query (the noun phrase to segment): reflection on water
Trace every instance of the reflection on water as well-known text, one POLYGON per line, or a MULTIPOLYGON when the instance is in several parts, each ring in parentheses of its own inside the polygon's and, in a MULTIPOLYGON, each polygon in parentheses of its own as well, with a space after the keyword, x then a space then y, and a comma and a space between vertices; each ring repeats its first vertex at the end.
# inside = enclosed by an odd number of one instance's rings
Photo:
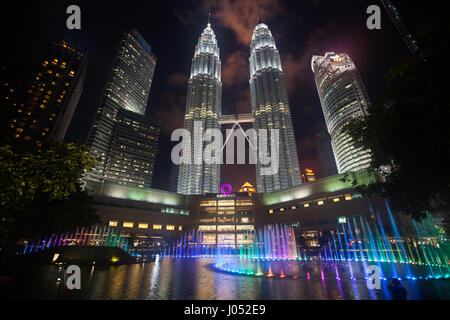
MULTIPOLYGON (((315 277, 300 279, 285 279, 242 276, 219 272, 212 267, 214 259, 204 259, 163 258, 150 263, 104 267, 95 266, 82 268, 82 291, 69 291, 62 285, 58 285, 56 280, 60 274, 57 267, 51 266, 29 267, 22 270, 14 285, 7 288, 0 288, 9 298, 38 299, 153 299, 170 300, 174 299, 223 300, 265 300, 269 299, 292 300, 310 299, 355 300, 390 299, 386 281, 382 281, 382 290, 368 290, 365 280, 336 279, 335 269, 323 268, 323 277, 315 277)), ((402 285, 407 289, 409 299, 450 299, 450 280, 418 280, 416 281, 402 281, 402 285)))

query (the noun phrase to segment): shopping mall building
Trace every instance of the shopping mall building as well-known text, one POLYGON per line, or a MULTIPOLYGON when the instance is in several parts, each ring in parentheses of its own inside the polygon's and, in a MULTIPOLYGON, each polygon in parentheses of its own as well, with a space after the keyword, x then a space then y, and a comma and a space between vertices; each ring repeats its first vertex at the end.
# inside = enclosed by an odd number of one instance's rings
POLYGON ((213 194, 188 196, 166 191, 151 189, 144 189, 100 183, 90 183, 86 186, 94 196, 97 212, 103 224, 114 228, 125 233, 138 249, 147 250, 156 249, 175 240, 186 233, 198 230, 203 233, 203 244, 237 247, 252 241, 252 231, 266 224, 286 224, 295 227, 296 235, 309 247, 320 246, 320 239, 336 231, 336 226, 354 217, 363 216, 374 219, 377 212, 382 217, 388 217, 386 203, 382 198, 369 198, 361 194, 360 187, 375 181, 375 177, 366 171, 346 175, 342 174, 324 178, 289 189, 270 193, 253 193, 254 189, 248 183, 236 193, 226 194, 213 194))

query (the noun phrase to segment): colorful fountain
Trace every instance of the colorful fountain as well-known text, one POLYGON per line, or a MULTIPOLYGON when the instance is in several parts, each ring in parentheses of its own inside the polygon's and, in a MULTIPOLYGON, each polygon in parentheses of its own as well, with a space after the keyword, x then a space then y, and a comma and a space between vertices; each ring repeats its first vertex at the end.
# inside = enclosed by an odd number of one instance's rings
POLYGON ((370 276, 368 266, 376 266, 380 272, 381 279, 395 278, 412 280, 423 279, 445 279, 450 277, 449 254, 448 240, 445 236, 437 234, 430 215, 425 219, 419 222, 411 220, 416 234, 409 234, 400 230, 392 213, 388 210, 389 227, 383 226, 381 217, 375 213, 370 217, 360 216, 347 219, 332 231, 325 245, 312 252, 304 250, 297 245, 294 229, 290 226, 282 225, 267 225, 262 228, 249 232, 245 238, 252 240, 236 246, 224 246, 205 243, 204 233, 194 229, 186 233, 176 243, 160 252, 164 256, 189 258, 202 257, 215 257, 215 268, 221 271, 244 275, 299 279, 325 279, 325 274, 332 274, 339 282, 344 276, 352 280, 366 279, 370 276))
POLYGON ((195 229, 187 232, 172 245, 163 249, 161 253, 163 256, 184 257, 217 257, 230 256, 244 258, 270 260, 295 260, 299 258, 299 252, 296 244, 294 231, 291 226, 281 225, 267 225, 257 231, 246 231, 245 239, 251 239, 253 241, 241 244, 236 247, 224 245, 208 244, 206 242, 204 233, 195 229))
POLYGON ((89 229, 82 228, 81 230, 78 229, 74 232, 67 232, 59 234, 52 234, 48 236, 45 236, 37 240, 28 241, 22 253, 23 254, 27 254, 34 253, 48 249, 58 247, 74 246, 83 247, 95 246, 110 247, 116 247, 121 249, 133 256, 137 255, 128 243, 128 239, 124 235, 124 234, 110 227, 93 226, 89 229))

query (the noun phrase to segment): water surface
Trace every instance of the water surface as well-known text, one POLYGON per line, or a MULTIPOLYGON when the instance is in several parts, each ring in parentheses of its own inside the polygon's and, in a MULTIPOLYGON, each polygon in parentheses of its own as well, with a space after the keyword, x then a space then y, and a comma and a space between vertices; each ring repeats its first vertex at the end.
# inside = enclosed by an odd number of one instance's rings
MULTIPOLYGON (((378 290, 368 290, 365 279, 351 280, 343 277, 338 281, 333 269, 324 269, 324 280, 313 275, 310 280, 304 279, 288 279, 255 277, 218 272, 214 267, 214 259, 164 258, 151 263, 100 267, 82 267, 82 289, 69 291, 57 280, 61 273, 56 266, 36 266, 24 267, 20 272, 15 284, 1 289, 6 298, 27 299, 61 299, 116 300, 181 300, 186 299, 209 300, 270 300, 274 299, 285 300, 355 300, 390 299, 387 281, 382 281, 382 288, 378 290)), ((450 299, 450 280, 403 280, 402 284, 408 292, 408 299, 450 299)))

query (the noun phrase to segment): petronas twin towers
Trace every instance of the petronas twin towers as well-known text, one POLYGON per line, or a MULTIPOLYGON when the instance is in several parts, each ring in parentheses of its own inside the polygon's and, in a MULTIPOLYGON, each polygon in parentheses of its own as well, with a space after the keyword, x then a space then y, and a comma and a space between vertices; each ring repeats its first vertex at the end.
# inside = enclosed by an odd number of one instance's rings
MULTIPOLYGON (((256 168, 257 188, 258 192, 271 192, 290 188, 301 184, 299 164, 284 76, 278 51, 273 37, 267 25, 259 21, 254 31, 250 48, 250 86, 252 111, 254 119, 254 128, 258 133, 258 129, 279 129, 278 170, 270 175, 261 175, 262 166, 258 161, 256 168)), ((202 157, 202 152, 193 152, 199 148, 204 149, 204 142, 196 140, 199 135, 194 135, 194 130, 220 129, 219 119, 221 115, 222 103, 222 92, 220 52, 215 35, 209 21, 197 44, 192 62, 191 73, 189 80, 185 115, 184 128, 192 133, 191 146, 191 164, 181 164, 179 169, 178 186, 178 193, 189 195, 194 194, 219 193, 220 187, 220 164, 206 164, 200 159, 194 157, 202 157), (201 122, 201 128, 197 125, 201 122)), ((268 146, 268 153, 277 152, 268 146)))
POLYGON ((191 144, 190 164, 181 164, 179 169, 178 188, 178 193, 185 194, 193 194, 216 193, 219 191, 220 176, 220 164, 205 164, 202 160, 203 152, 194 152, 199 148, 203 149, 204 143, 198 140, 198 136, 194 131, 195 127, 193 122, 201 122, 202 125, 200 129, 204 130, 211 129, 220 129, 218 118, 221 114, 222 104, 222 90, 220 53, 215 35, 209 22, 200 38, 196 47, 194 56, 192 60, 191 74, 188 83, 188 89, 184 125, 184 129, 188 130, 192 135, 191 144))
POLYGON ((301 184, 301 178, 297 151, 284 76, 279 53, 276 47, 275 40, 266 24, 259 22, 256 27, 253 34, 251 46, 250 65, 250 85, 252 109, 255 119, 254 126, 256 130, 261 129, 279 129, 279 164, 278 173, 271 175, 260 175, 261 165, 256 165, 257 188, 258 192, 272 192, 293 187, 301 184))

